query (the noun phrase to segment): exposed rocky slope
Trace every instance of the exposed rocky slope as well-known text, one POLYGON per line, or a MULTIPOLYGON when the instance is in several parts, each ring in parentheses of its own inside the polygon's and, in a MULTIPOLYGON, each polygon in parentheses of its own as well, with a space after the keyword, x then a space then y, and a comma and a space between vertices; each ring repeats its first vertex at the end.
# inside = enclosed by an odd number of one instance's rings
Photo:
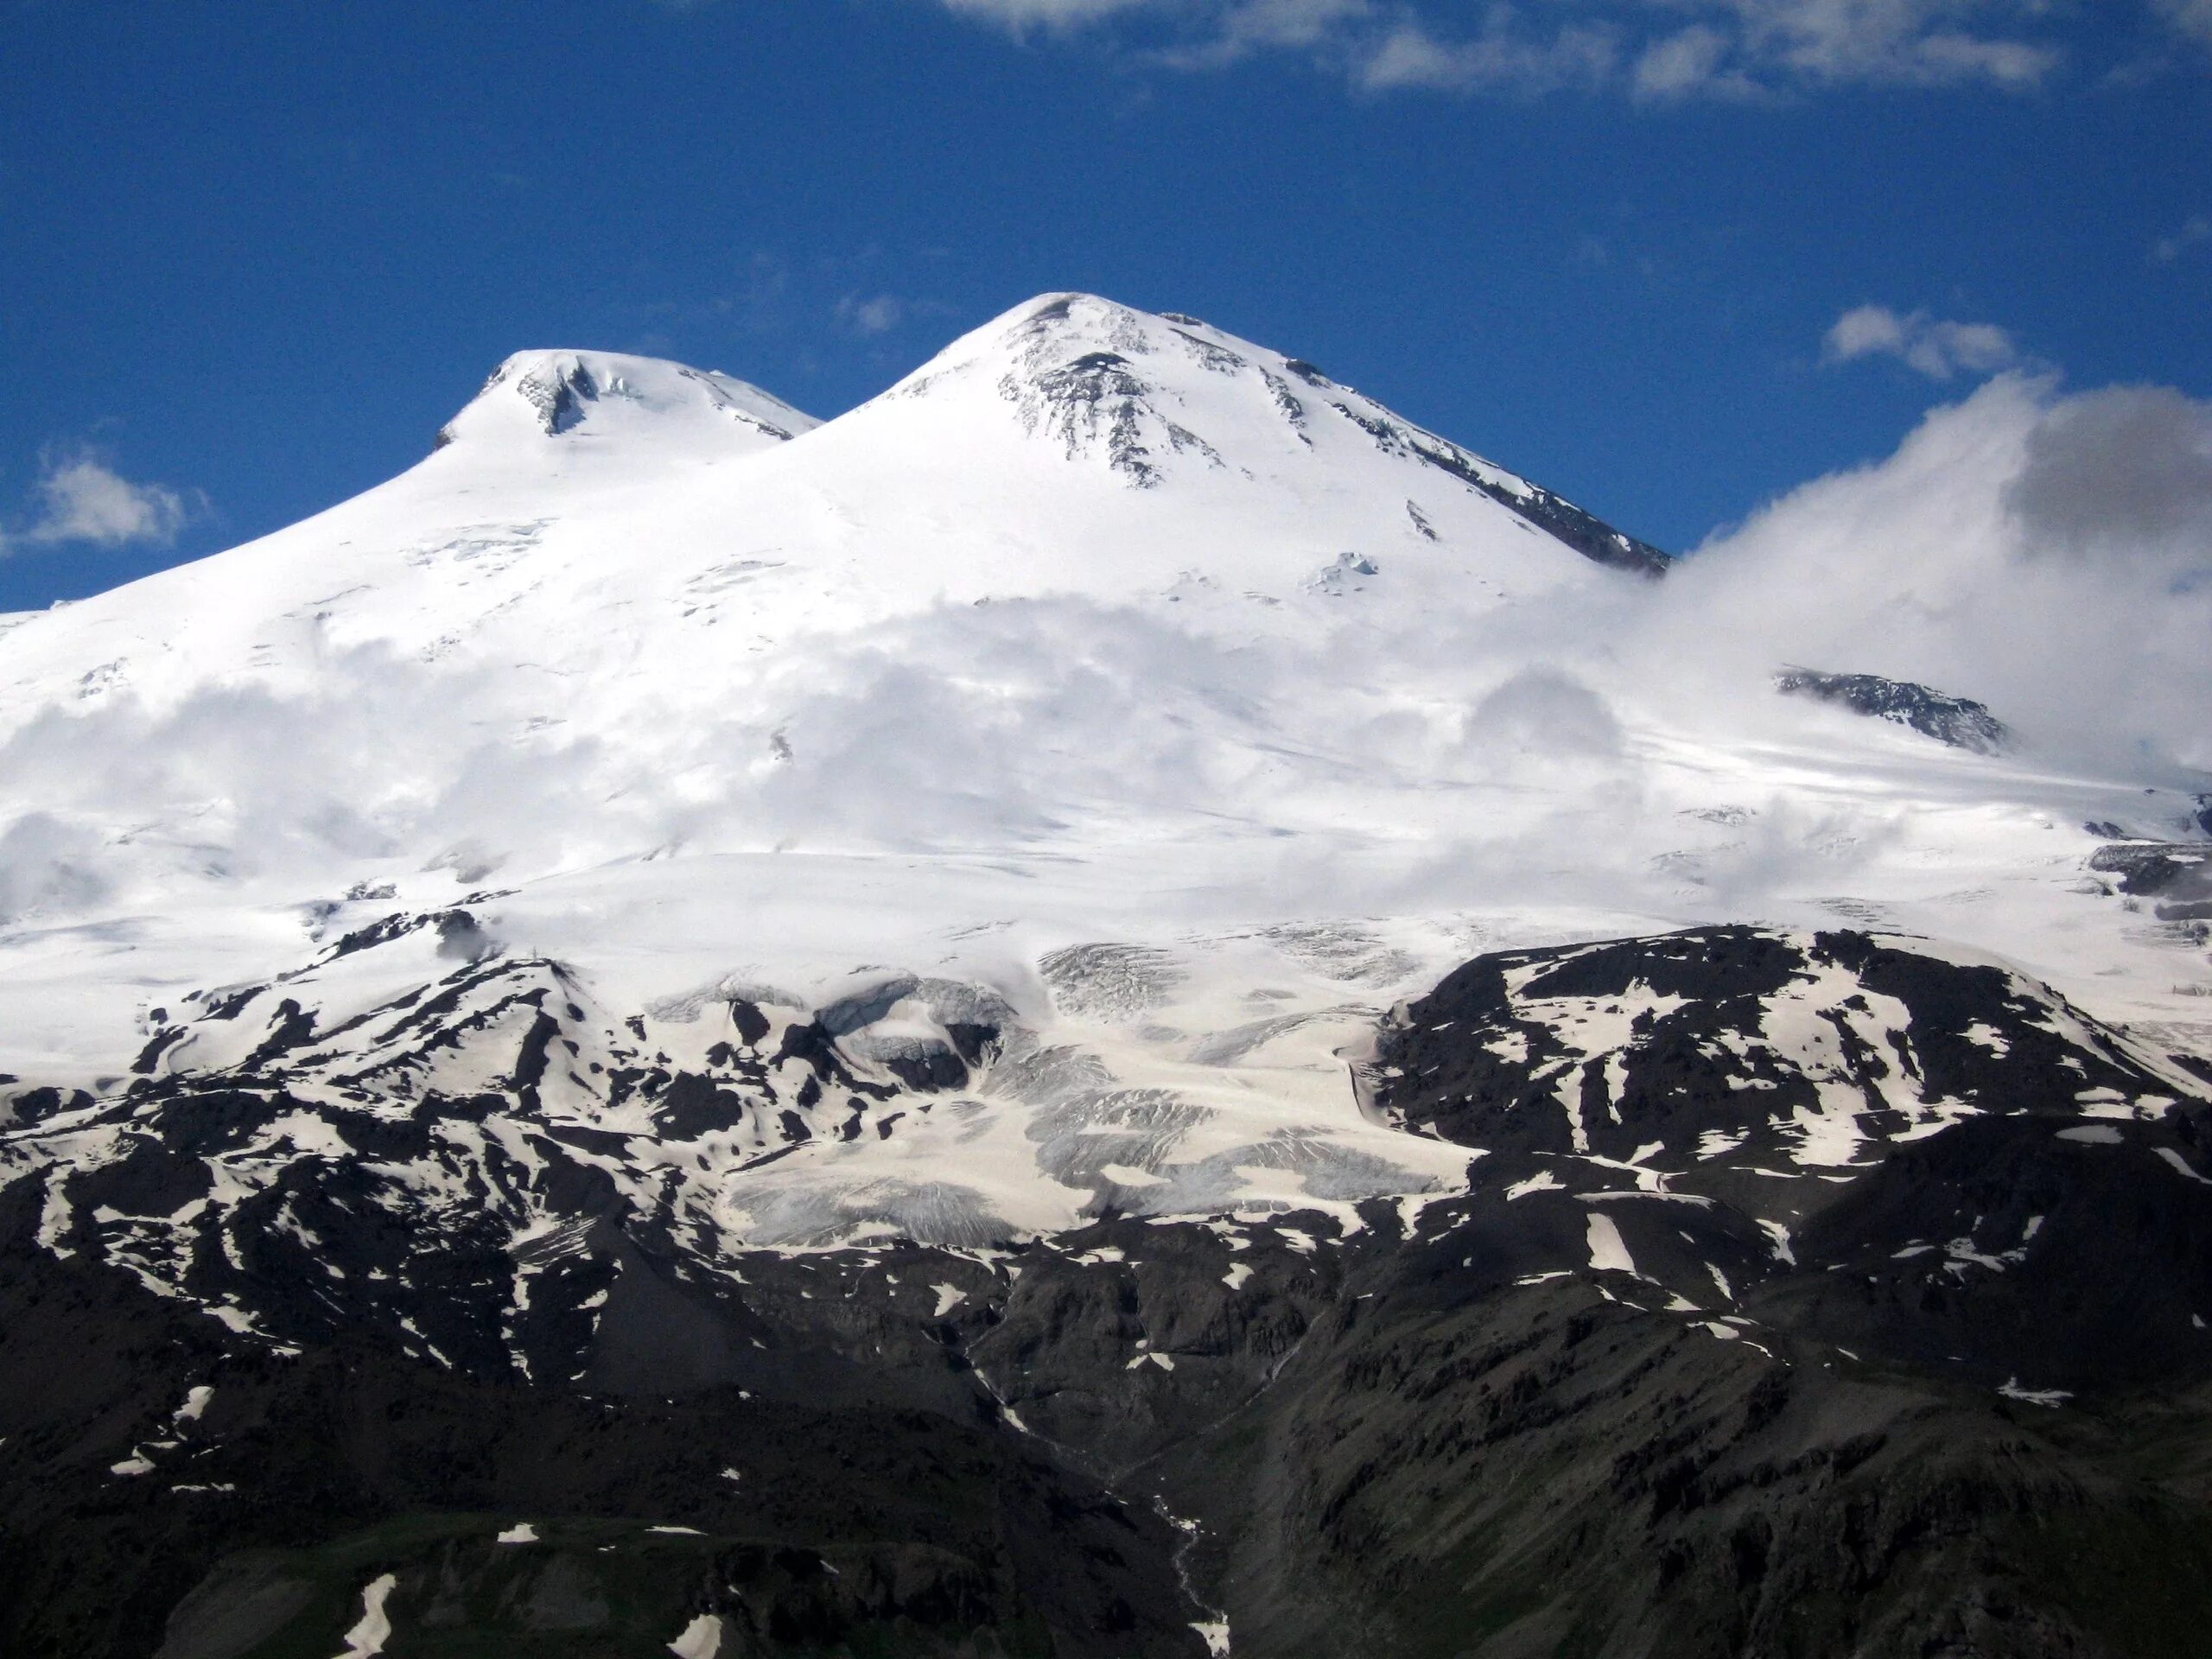
POLYGON ((2008 728, 1981 702, 1939 692, 1923 685, 1865 674, 1838 674, 1793 668, 1777 674, 1776 687, 1783 693, 1835 705, 1855 714, 1901 725, 1949 746, 1979 753, 1997 754, 2010 746, 2013 738, 2008 728))
POLYGON ((1726 929, 1478 957, 1378 1022, 1354 1072, 1376 1131, 1456 1154, 1463 1179, 1408 1196, 1133 1216, 1138 1164, 1091 1190, 1089 1221, 1046 1235, 763 1248, 702 1225, 697 1143, 734 1131, 769 1149, 714 1166, 720 1205, 842 1127, 895 1144, 904 1120, 969 1113, 1027 1059, 1009 1010, 972 995, 938 1033, 880 1029, 914 982, 797 1014, 728 994, 707 1014, 702 1070, 610 1047, 571 1084, 647 1114, 626 1129, 587 1128, 547 1084, 598 1037, 550 964, 461 960, 461 995, 424 998, 405 1053, 359 1025, 344 1062, 302 1005, 241 1033, 226 1068, 193 1072, 191 1025, 162 1027, 141 1075, 100 1096, 20 1103, 0 1202, 10 1365, 0 1395, 10 1651, 226 1656, 338 1649, 378 1582, 392 1652, 653 1652, 692 1633, 725 1654, 825 1652, 1376 1654, 1925 1653, 2184 1653, 2205 1611, 2204 1386, 2212 1371, 2212 1090, 2170 1057, 1997 966, 1949 961, 1911 940, 1726 929), (518 984, 527 1022, 483 1017, 518 984))

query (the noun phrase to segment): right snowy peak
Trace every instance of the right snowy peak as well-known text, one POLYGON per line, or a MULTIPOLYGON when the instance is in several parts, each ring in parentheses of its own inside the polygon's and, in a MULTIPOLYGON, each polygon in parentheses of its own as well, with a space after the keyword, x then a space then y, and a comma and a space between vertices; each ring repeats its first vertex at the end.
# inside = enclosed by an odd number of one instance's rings
POLYGON ((1157 489, 1212 477, 1337 495, 1373 488, 1403 499, 1402 522, 1434 540, 1436 517, 1456 499, 1479 496, 1597 563, 1656 576, 1666 570, 1670 556, 1501 467, 1406 420, 1306 362, 1249 342, 1181 313, 1147 314, 1094 296, 1065 292, 1037 297, 958 340, 879 401, 988 397, 1026 435, 1057 448, 1068 460, 1103 467, 1131 489, 1157 489))

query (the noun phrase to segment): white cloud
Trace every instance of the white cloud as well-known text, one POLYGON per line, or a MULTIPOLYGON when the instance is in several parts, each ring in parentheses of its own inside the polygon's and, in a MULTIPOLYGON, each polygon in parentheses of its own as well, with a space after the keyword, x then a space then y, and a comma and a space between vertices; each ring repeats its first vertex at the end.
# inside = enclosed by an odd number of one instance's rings
POLYGON ((1370 27, 1378 12, 1374 0, 1240 0, 1208 21, 1207 29, 1192 41, 1165 49, 1160 56, 1173 67, 1194 69, 1220 67, 1267 49, 1293 49, 1334 56, 1344 42, 1370 27))
POLYGON ((2009 373, 1933 414, 1885 461, 1806 484, 1701 550, 1668 578, 1645 646, 1651 661, 1630 667, 1649 677, 1686 652, 1706 659, 1713 683, 1688 692, 1722 706, 1731 679, 1750 697, 1779 664, 1887 675, 1985 701, 2033 747, 2102 776, 2138 766, 2175 780, 2212 771, 2212 406, 2166 389, 2128 387, 2061 397, 2050 379, 2009 373))
POLYGON ((2030 3, 1966 0, 1708 0, 1698 9, 1732 18, 1743 50, 1753 61, 1817 82, 1871 82, 1936 85, 1980 80, 2015 88, 2031 86, 2047 75, 2059 61, 2056 48, 2009 34, 1974 33, 1956 26, 1980 16, 2025 22, 2043 9, 2030 3))
POLYGON ((1536 94, 1567 87, 1603 86, 1613 77, 1620 50, 1612 29, 1571 23, 1548 34, 1518 29, 1507 8, 1493 10, 1482 33, 1464 40, 1446 40, 1431 33, 1424 24, 1410 20, 1401 22, 1362 57, 1354 73, 1357 85, 1370 91, 1412 88, 1536 94))
POLYGON ((2060 67, 2064 54, 2055 48, 2012 40, 1990 40, 1960 35, 1945 34, 1927 35, 1916 41, 1889 79, 1927 84, 1947 84, 1979 80, 2012 90, 2029 90, 2043 83, 2060 67))
POLYGON ((895 328, 904 318, 907 308, 905 302, 891 295, 880 295, 864 298, 856 294, 845 296, 838 303, 837 313, 840 321, 862 335, 879 335, 895 328))
POLYGON ((1701 93, 1713 94, 1724 87, 1740 93, 1754 90, 1745 76, 1730 68, 1731 42, 1724 33, 1706 24, 1695 24, 1649 44, 1637 60, 1633 73, 1633 92, 1641 99, 1666 99, 1701 93))
POLYGON ((2212 218, 2202 214, 2191 215, 2173 234, 2158 238, 2152 245, 2152 257, 2156 264, 2172 264, 2190 251, 2212 242, 2212 218))
POLYGON ((2074 397, 2053 409, 2029 437, 2023 471, 2008 488, 2007 507, 2025 527, 2037 556, 2117 563, 2183 583, 2212 564, 2212 412, 2178 391, 2161 387, 2118 387, 2074 397))
MULTIPOLYGON (((2047 0, 1497 0, 1481 8, 1445 5, 1439 0, 936 0, 946 9, 1027 34, 1046 29, 1065 32, 1121 18, 1140 22, 1159 60, 1183 68, 1216 67, 1269 48, 1305 53, 1369 92, 1406 88, 1531 96, 1565 89, 1618 92, 1644 100, 1743 97, 1845 85, 1988 85, 2017 92, 2043 84, 2063 63, 2062 50, 2036 32, 2052 10, 2047 0)), ((2212 0, 2152 0, 2175 15, 2211 6, 2212 0)))
POLYGON ((136 483, 123 477, 93 450, 79 448, 47 451, 41 457, 41 472, 35 491, 38 505, 29 524, 11 533, 5 540, 34 546, 77 543, 112 548, 137 543, 165 546, 173 543, 192 511, 182 494, 160 483, 136 483))
POLYGON ((2005 329, 1989 323, 1966 323, 1935 319, 1923 310, 1904 315, 1885 306, 1868 304, 1845 312, 1830 328, 1825 340, 1825 357, 1830 362, 1846 362, 1873 355, 1895 358, 1931 379, 1945 380, 1963 373, 1986 375, 2018 365, 2022 359, 2017 346, 2005 329))
POLYGON ((1307 48, 1326 41, 1332 33, 1346 26, 1366 22, 1376 15, 1376 9, 1370 0, 1243 0, 1226 15, 1221 26, 1224 36, 1255 45, 1307 48))

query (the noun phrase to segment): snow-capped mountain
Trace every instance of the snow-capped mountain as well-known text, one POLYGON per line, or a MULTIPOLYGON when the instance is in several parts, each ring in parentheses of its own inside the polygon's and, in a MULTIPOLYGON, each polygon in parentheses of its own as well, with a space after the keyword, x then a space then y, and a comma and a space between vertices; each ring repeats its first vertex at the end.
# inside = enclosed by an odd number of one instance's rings
POLYGON ((611 1000, 635 1007, 736 970, 810 984, 868 961, 955 969, 1016 995, 1048 950, 1096 939, 1360 915, 1476 915, 1492 938, 1639 929, 1741 914, 1807 925, 1853 918, 1983 944, 2076 987, 2101 976, 2114 1015, 2176 1019, 2174 944, 2110 907, 2082 940, 2083 822, 2171 836, 2189 804, 2126 775, 2068 776, 2034 754, 1946 756, 1910 732, 1773 695, 1770 665, 1719 700, 1680 650, 1656 664, 1621 645, 1667 587, 1651 550, 1293 359, 1186 320, 1057 295, 970 334, 876 400, 823 426, 742 383, 650 360, 574 352, 524 353, 503 366, 424 462, 386 486, 263 541, 21 622, 0 641, 1 1069, 43 1082, 124 1065, 145 1008, 297 968, 319 935, 500 889, 500 938, 603 976, 611 1000), (127 973, 66 943, 87 926, 129 955, 127 973))
MULTIPOLYGON (((1205 1102, 1189 1066, 1268 1069, 1263 1105, 1212 1100, 1131 1168, 1168 1210, 1299 1193, 1300 1183, 1175 1174, 1221 1155, 1248 1173, 1288 1133, 1313 1157, 1370 1172, 1343 1195, 1427 1191, 1450 1169, 1340 1111, 1336 1050, 1387 999, 1421 988, 1479 942, 1536 944, 1732 914, 1817 925, 1840 918, 1948 935, 2080 970, 2081 873, 2052 858, 2059 811, 2111 797, 1815 712, 1777 756, 1782 698, 1718 740, 1521 658, 1530 614, 1633 613, 1665 558, 1296 360, 1181 318, 1065 294, 1033 302, 964 338, 874 401, 824 426, 741 381, 647 359, 559 351, 510 359, 411 473, 287 532, 35 619, 4 642, 11 932, 0 941, 5 1065, 19 1093, 300 1062, 328 1087, 462 1094, 523 1073, 488 1009, 418 1077, 419 1015, 359 1046, 461 954, 500 1008, 595 1007, 537 1091, 588 1121, 623 1109, 614 1033, 734 984, 782 988, 753 1000, 810 1014, 906 981, 957 987, 1046 1043, 1079 1030, 1090 1002, 1056 963, 1096 962, 1140 1011, 1147 970, 1188 989, 1083 1046, 1115 1084, 1205 1102)), ((1011 1131, 1004 1173, 949 1187, 906 1138, 836 1153, 815 1123, 813 1148, 753 1178, 781 1195, 731 1236, 830 1241, 849 1192, 871 1193, 849 1222, 948 1238, 1070 1225, 1097 1196, 1011 1131)), ((2119 924, 2094 950, 2171 957, 2119 924)), ((950 1019, 924 1001, 906 1020, 930 1043, 950 1019)))
MULTIPOLYGON (((698 1658, 904 1636, 912 1652, 1317 1653, 1351 1617, 1369 1652, 1459 1652, 1395 1599, 1450 1555, 1457 1612, 1550 1652, 1584 1605, 1620 1652, 1706 1650, 1634 1643, 1657 1599, 1676 1594, 1725 1651, 1751 1651, 1876 1534, 1938 1582, 1960 1559, 1908 1515, 1831 1523, 1827 1480, 1942 1511, 2120 1474, 2062 1436, 1979 1487, 1942 1461, 1998 1417, 2212 1377, 2212 1053, 2202 803, 2125 754, 2084 770, 1977 700, 1837 663, 1716 667, 1679 619, 1675 561, 1298 360, 1179 316, 1060 294, 1016 307, 857 410, 821 423, 743 381, 640 357, 550 350, 512 357, 403 477, 269 538, 14 624, 0 635, 0 1315, 86 1369, 83 1400, 29 1378, 0 1393, 6 1540, 77 1536, 89 1492, 118 1516, 86 1558, 120 1560, 197 1526, 168 1580, 101 1611, 54 1548, 40 1612, 0 1605, 20 1645, 97 1623, 114 1651, 241 1656, 381 1621, 401 1631, 575 1617, 698 1658), (1554 1513, 1505 1527, 1516 1480, 1573 1465, 1554 1513), (886 1516, 881 1491, 944 1478, 944 1519, 886 1516), (414 1471, 404 1423, 469 1454, 414 1471), (609 1423, 624 1449, 600 1474, 575 1451, 609 1423), (1649 1573, 1590 1580, 1607 1549, 1649 1573), (1604 1495, 1635 1489, 1637 1536, 1604 1495)), ((2083 1503, 2139 1516, 2170 1499, 2133 1485, 2083 1503)), ((2050 1617, 2105 1632, 2087 1591, 2050 1617)))

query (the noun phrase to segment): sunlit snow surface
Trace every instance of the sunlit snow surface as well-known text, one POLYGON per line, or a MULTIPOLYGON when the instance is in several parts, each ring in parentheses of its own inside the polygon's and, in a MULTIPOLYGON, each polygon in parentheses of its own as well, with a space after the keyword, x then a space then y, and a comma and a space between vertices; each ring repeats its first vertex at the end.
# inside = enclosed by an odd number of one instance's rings
MULTIPOLYGON (((1430 436, 1307 365, 1196 323, 1061 296, 1016 308, 858 410, 823 426, 741 383, 642 359, 547 352, 512 359, 422 465, 378 490, 257 543, 25 621, 0 638, 0 1073, 99 1096, 102 1107, 46 1121, 10 1161, 98 1162, 118 1144, 111 1103, 128 1078, 282 1070, 304 1110, 214 1160, 216 1182, 250 1193, 286 1160, 358 1150, 338 1123, 434 1093, 517 1093, 517 1055, 540 1014, 557 1014, 558 1050, 513 1111, 440 1126, 442 1149, 389 1164, 389 1178, 429 1196, 486 1159, 528 1172, 547 1121, 608 1135, 596 1158, 639 1204, 666 1196, 702 1243, 810 1246, 900 1233, 971 1248, 1095 1215, 1327 1207, 1463 1184, 1467 1153, 1363 1115, 1347 1073, 1385 1011, 1477 952, 1732 920, 1921 933, 2007 961, 2171 1047, 2205 1046, 2211 976, 2196 935, 2085 873, 2090 819, 2174 836, 2187 798, 2130 771, 1960 753, 1889 726, 1656 660, 1641 622, 1667 584, 1585 557, 1514 509, 1535 486, 1430 436), (625 1065, 709 1071, 734 999, 785 1029, 842 1007, 842 1061, 886 1093, 793 1104, 798 1079, 741 1129, 682 1135, 606 1080, 625 1065), (925 1110, 896 1081, 981 1009, 1006 1046, 925 1110), (423 1052, 430 986, 451 988, 467 1039, 423 1052), (391 917, 391 937, 331 954, 391 917)), ((180 1212, 120 1250, 149 1283, 170 1284, 195 1219, 180 1212)), ((533 1273, 578 1247, 518 1196, 519 1319, 533 1273)), ((1846 1109, 1805 1125, 1806 1160, 1847 1166, 1856 1131, 1846 1109)), ((1569 1034, 1592 1056, 1619 1047, 1638 1008, 1617 1004, 1569 1034)), ((57 1186, 48 1242, 78 1221, 57 1186)), ((1593 1260, 1619 1244, 1592 1214, 1593 1260)))
POLYGON ((372 1580, 363 1591, 363 1611, 361 1618, 345 1635, 346 1648, 337 1659, 371 1659, 381 1654, 392 1630, 384 1606, 397 1581, 396 1575, 387 1573, 372 1580))

